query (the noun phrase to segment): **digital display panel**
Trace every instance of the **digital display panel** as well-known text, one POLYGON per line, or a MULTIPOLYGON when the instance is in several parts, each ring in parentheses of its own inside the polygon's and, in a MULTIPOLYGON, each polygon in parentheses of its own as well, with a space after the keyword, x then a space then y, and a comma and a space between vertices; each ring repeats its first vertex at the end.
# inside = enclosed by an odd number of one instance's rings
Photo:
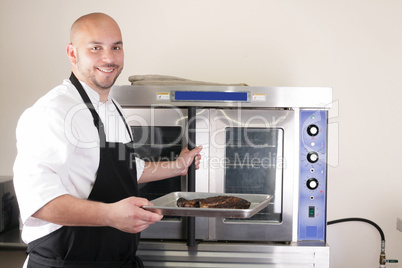
POLYGON ((247 102, 248 100, 248 92, 225 92, 203 91, 175 91, 174 94, 174 101, 224 101, 222 102, 229 101, 234 101, 247 102))

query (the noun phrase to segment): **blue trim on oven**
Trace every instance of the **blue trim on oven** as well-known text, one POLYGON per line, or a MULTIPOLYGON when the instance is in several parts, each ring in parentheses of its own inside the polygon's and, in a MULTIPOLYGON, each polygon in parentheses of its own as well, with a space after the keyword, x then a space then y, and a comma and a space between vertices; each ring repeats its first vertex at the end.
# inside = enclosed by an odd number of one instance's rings
POLYGON ((327 187, 327 133, 328 111, 324 110, 300 110, 300 151, 299 186, 299 199, 298 222, 298 241, 326 241, 326 217, 327 187))

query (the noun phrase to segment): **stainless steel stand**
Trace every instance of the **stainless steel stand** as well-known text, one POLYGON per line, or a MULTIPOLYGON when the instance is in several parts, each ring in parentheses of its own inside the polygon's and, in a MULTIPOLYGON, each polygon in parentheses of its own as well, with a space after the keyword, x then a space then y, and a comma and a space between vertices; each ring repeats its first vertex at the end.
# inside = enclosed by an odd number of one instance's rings
POLYGON ((292 243, 284 245, 247 242, 242 243, 226 242, 201 242, 190 250, 187 246, 185 241, 141 241, 137 254, 143 260, 145 267, 149 268, 154 267, 212 267, 216 268, 221 267, 233 268, 234 267, 258 267, 281 268, 329 268, 329 247, 325 244, 306 244, 292 243))

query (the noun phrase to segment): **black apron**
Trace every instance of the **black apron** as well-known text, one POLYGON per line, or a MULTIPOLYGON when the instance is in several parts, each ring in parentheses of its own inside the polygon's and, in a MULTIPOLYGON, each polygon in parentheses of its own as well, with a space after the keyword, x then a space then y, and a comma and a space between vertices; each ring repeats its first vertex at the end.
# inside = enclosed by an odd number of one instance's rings
MULTIPOLYGON (((86 227, 64 226, 59 229, 43 237, 29 243, 27 252, 29 255, 28 268, 72 267, 77 268, 120 268, 143 267, 141 260, 135 255, 141 234, 130 234, 111 227, 86 227)), ((107 142, 104 130, 104 126, 78 79, 72 73, 70 79, 72 83, 77 89, 91 113, 100 138, 100 161, 94 185, 88 200, 110 203, 116 202, 131 196, 138 196, 138 189, 133 147, 122 143, 107 142)), ((129 129, 120 110, 115 106, 126 125, 127 131, 129 129)))

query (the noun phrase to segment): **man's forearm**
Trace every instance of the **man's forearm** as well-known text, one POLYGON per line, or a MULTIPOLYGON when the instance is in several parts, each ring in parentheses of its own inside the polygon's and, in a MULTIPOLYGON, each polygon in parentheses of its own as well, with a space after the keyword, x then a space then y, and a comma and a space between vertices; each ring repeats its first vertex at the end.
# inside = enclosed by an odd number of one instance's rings
POLYGON ((107 203, 97 202, 76 198, 70 195, 63 195, 52 200, 36 212, 33 217, 57 224, 67 226, 109 226, 125 232, 133 233, 137 233, 142 231, 152 224, 162 219, 162 215, 142 209, 142 206, 147 206, 152 205, 149 201, 143 198, 133 197, 128 197, 117 202, 113 203, 107 203))
POLYGON ((106 219, 108 205, 104 203, 80 199, 70 195, 62 195, 52 200, 36 212, 33 217, 60 225, 69 226, 107 226, 107 217, 106 219))
POLYGON ((175 161, 164 161, 162 162, 146 162, 145 165, 144 170, 139 180, 139 183, 145 183, 147 182, 160 180, 177 176, 181 175, 183 173, 182 169, 178 168, 175 161))
POLYGON ((143 173, 139 179, 139 183, 144 183, 173 177, 181 175, 186 175, 189 167, 195 160, 195 165, 197 170, 199 168, 200 158, 201 158, 199 154, 202 149, 202 146, 199 146, 190 151, 186 147, 182 150, 178 158, 174 161, 152 162, 146 162, 143 173))

